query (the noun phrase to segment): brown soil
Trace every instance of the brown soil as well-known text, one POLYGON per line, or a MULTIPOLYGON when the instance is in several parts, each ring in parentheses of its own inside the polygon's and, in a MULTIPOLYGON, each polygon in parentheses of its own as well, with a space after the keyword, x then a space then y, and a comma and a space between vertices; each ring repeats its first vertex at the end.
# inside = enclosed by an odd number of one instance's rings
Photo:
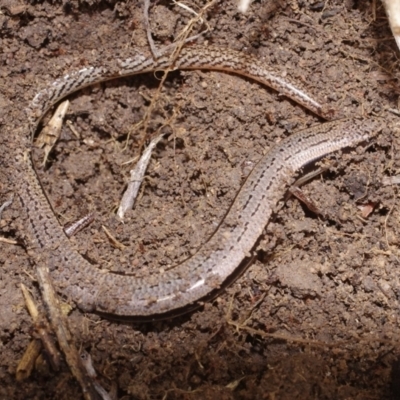
MULTIPOLYGON (((78 346, 90 352, 102 386, 116 388, 119 399, 400 399, 399 298, 400 294, 398 246, 400 226, 397 187, 381 185, 384 175, 396 175, 400 166, 398 132, 388 129, 369 146, 335 155, 329 162, 333 167, 304 186, 304 191, 327 217, 322 218, 308 211, 299 201, 290 198, 269 225, 256 253, 255 260, 235 284, 201 309, 175 319, 142 324, 115 322, 74 309, 68 319, 78 346), (371 204, 377 204, 369 217, 362 218, 362 209, 371 204)), ((121 225, 114 213, 132 165, 124 163, 138 155, 139 135, 133 137, 124 151, 127 134, 143 115, 159 81, 151 75, 115 81, 89 88, 74 96, 67 117, 81 136, 78 140, 66 125, 45 169, 38 167, 41 179, 62 224, 75 220, 89 211, 96 211, 96 222, 75 237, 82 253, 94 262, 116 270, 140 274, 144 268, 164 268, 184 260, 204 242, 225 213, 249 169, 276 142, 295 131, 323 121, 269 89, 235 75, 201 71, 172 73, 165 86, 161 105, 152 116, 149 131, 154 131, 176 112, 169 129, 171 134, 156 149, 137 205, 121 225), (115 249, 103 233, 103 224, 127 247, 123 250, 115 249)), ((201 40, 265 57, 273 65, 285 65, 288 74, 305 83, 311 92, 345 115, 366 115, 397 107, 397 51, 380 2, 349 0, 321 1, 255 1, 248 15, 239 15, 231 2, 212 8, 207 19, 213 31, 201 40)), ((136 48, 148 48, 139 4, 110 1, 37 2, 29 4, 12 0, 0 0, 0 127, 8 124, 13 109, 25 107, 35 93, 53 79, 90 63, 92 57, 128 54, 136 48)), ((16 191, 7 137, 1 135, 0 203, 15 195, 13 204, 3 212, 0 227, 3 238, 18 240, 18 245, 1 243, 0 312, 1 355, 0 370, 0 399, 65 399, 83 397, 65 363, 58 373, 42 366, 26 381, 16 383, 15 369, 34 332, 18 284, 25 283, 40 302, 35 273, 26 250, 30 247, 18 218, 23 212, 16 191)), ((191 18, 186 12, 162 0, 151 9, 152 30, 159 46, 167 45, 191 18)), ((41 152, 34 154, 39 166, 41 152)))

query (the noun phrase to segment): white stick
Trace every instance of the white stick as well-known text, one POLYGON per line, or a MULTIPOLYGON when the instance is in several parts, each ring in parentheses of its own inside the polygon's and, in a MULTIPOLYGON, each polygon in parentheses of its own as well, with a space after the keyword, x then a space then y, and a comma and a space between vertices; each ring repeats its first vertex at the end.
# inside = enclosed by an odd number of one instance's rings
POLYGON ((387 13, 390 27, 391 27, 392 33, 396 41, 398 47, 400 50, 400 0, 382 0, 382 1, 387 13))
POLYGON ((123 220, 125 212, 133 207, 134 202, 136 198, 144 177, 147 168, 151 158, 152 151, 160 140, 165 136, 161 134, 150 142, 149 146, 146 148, 137 164, 136 164, 135 168, 130 171, 131 175, 130 181, 126 190, 121 200, 119 208, 117 212, 118 217, 123 220))
POLYGON ((252 1, 253 0, 239 0, 238 9, 240 12, 245 13, 246 13, 252 1))

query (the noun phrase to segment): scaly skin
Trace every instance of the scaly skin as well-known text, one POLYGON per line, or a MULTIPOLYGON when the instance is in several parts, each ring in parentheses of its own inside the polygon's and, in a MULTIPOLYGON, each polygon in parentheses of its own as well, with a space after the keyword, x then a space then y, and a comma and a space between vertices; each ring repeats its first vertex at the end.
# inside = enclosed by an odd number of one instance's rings
MULTIPOLYGON (((293 182, 296 171, 304 165, 327 154, 368 139, 376 134, 381 128, 381 122, 372 119, 364 120, 355 118, 322 124, 299 133, 283 141, 261 160, 247 179, 226 216, 214 234, 194 256, 169 271, 144 278, 137 278, 110 273, 104 273, 84 259, 76 250, 63 231, 43 191, 30 158, 26 156, 26 150, 30 149, 32 136, 45 113, 59 100, 83 87, 114 78, 158 70, 165 70, 170 64, 169 54, 155 60, 139 55, 125 61, 118 60, 101 67, 86 68, 55 81, 37 94, 27 110, 28 118, 25 125, 15 129, 19 146, 16 157, 20 183, 19 194, 24 207, 27 211, 34 244, 41 249, 52 272, 52 277, 60 290, 85 311, 106 313, 118 316, 153 317, 194 305, 223 286, 251 251, 288 187, 293 182)), ((283 79, 263 62, 245 54, 211 47, 191 47, 183 50, 176 60, 173 69, 211 69, 231 72, 249 77, 271 87, 317 114, 326 118, 330 114, 324 107, 289 82, 283 79)))

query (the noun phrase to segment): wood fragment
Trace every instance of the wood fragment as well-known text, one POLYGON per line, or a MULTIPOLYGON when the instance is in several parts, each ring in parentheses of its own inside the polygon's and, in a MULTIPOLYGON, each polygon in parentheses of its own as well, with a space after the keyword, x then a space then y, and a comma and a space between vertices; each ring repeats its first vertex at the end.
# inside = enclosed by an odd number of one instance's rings
POLYGON ((152 152, 155 147, 163 137, 165 135, 161 134, 151 141, 150 143, 143 153, 135 168, 130 171, 131 176, 126 190, 121 200, 117 213, 118 217, 123 220, 125 213, 132 208, 136 199, 144 177, 146 171, 151 158, 152 152))
POLYGON ((14 245, 18 244, 18 242, 16 240, 10 239, 4 237, 0 237, 0 242, 14 245))
POLYGON ((400 2, 397 0, 382 0, 383 5, 384 5, 389 22, 390 27, 398 48, 400 49, 400 2))
POLYGON ((111 242, 111 244, 115 246, 117 248, 121 250, 125 248, 126 248, 126 246, 117 240, 103 224, 102 227, 102 228, 111 242))
POLYGON ((65 226, 64 229, 65 234, 69 237, 71 237, 88 226, 89 225, 94 221, 94 213, 90 212, 78 220, 72 223, 65 226))
POLYGON ((14 196, 13 194, 11 198, 10 199, 10 200, 5 201, 0 207, 0 219, 1 221, 2 212, 3 212, 5 208, 9 207, 12 204, 14 196))
POLYGON ((52 367, 57 372, 60 368, 61 361, 59 352, 57 349, 51 334, 51 329, 46 318, 39 312, 33 299, 31 295, 24 284, 21 284, 21 288, 25 301, 28 311, 33 321, 35 330, 39 337, 45 351, 48 356, 48 359, 52 367))
POLYGON ((252 1, 253 0, 239 0, 238 6, 238 10, 242 13, 246 13, 247 12, 250 5, 252 1))
POLYGON ((33 339, 29 344, 26 349, 21 359, 18 364, 16 371, 16 378, 17 382, 27 379, 30 376, 35 365, 36 360, 40 353, 42 348, 41 340, 37 339, 33 339))
POLYGON ((97 373, 93 365, 93 362, 90 354, 85 350, 83 350, 80 355, 81 357, 82 363, 86 370, 88 374, 93 380, 94 385, 95 389, 100 396, 101 396, 102 400, 112 400, 113 398, 100 384, 97 380, 97 373))
POLYGON ((52 327, 58 340, 59 345, 65 356, 67 362, 73 375, 79 383, 82 389, 83 395, 86 400, 99 400, 100 398, 95 388, 91 377, 89 377, 82 363, 78 352, 76 348, 71 334, 68 327, 68 322, 61 310, 61 308, 51 280, 48 268, 42 264, 37 264, 37 274, 43 298, 48 310, 52 327))
POLYGON ((300 188, 296 186, 292 186, 289 190, 292 195, 294 196, 302 203, 307 207, 307 209, 314 213, 318 215, 323 215, 323 214, 314 201, 313 201, 307 196, 305 194, 300 188))
POLYGON ((36 141, 36 146, 40 148, 44 148, 44 155, 42 165, 46 164, 48 157, 56 142, 60 137, 63 121, 69 107, 69 101, 65 100, 58 106, 52 117, 45 127, 43 128, 36 141))

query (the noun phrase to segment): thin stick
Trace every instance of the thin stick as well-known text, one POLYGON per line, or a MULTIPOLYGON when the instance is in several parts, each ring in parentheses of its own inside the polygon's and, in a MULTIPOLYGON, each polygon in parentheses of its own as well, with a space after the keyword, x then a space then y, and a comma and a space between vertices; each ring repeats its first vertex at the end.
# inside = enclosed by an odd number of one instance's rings
POLYGON ((390 28, 391 26, 392 33, 394 37, 398 47, 400 50, 400 4, 398 0, 382 0, 384 6, 388 17, 390 28))
POLYGON ((163 138, 164 134, 161 134, 151 141, 150 143, 143 153, 140 159, 134 168, 130 171, 131 175, 127 188, 121 200, 120 205, 117 212, 118 217, 123 220, 125 212, 132 209, 133 205, 138 193, 142 183, 146 171, 151 158, 152 152, 155 147, 159 141, 163 138))
POLYGON ((238 6, 238 10, 242 13, 246 13, 247 12, 250 5, 252 1, 253 0, 239 0, 238 6))
POLYGON ((26 285, 21 284, 21 288, 29 314, 30 314, 33 321, 34 325, 36 331, 39 336, 43 346, 48 356, 51 365, 54 370, 57 371, 59 370, 61 362, 60 358, 60 354, 55 345, 54 340, 50 332, 50 327, 48 322, 45 316, 40 314, 33 299, 33 298, 25 286, 26 285))
POLYGON ((86 370, 82 364, 77 350, 73 342, 73 338, 68 329, 68 323, 61 310, 59 302, 51 281, 48 268, 41 263, 38 263, 37 270, 38 281, 40 285, 43 299, 48 309, 51 324, 58 340, 59 345, 65 356, 67 362, 73 375, 79 383, 82 389, 85 400, 99 400, 99 396, 93 384, 92 378, 88 376, 86 370))
POLYGON ((0 207, 0 221, 1 219, 2 213, 4 210, 6 208, 12 204, 14 197, 14 195, 12 195, 11 199, 4 202, 0 207))

